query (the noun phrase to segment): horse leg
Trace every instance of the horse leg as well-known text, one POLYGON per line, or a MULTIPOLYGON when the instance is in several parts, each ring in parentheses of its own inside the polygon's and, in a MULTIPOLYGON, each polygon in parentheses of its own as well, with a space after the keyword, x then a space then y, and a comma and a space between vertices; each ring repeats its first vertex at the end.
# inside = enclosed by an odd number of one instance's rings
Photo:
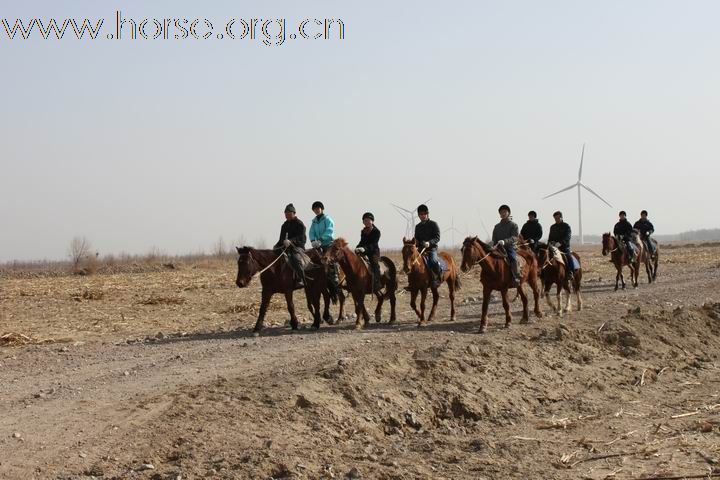
POLYGON ((576 275, 573 286, 574 288, 575 293, 577 297, 578 311, 581 311, 583 306, 581 294, 581 277, 578 275, 576 275))
POLYGON ((431 291, 433 299, 431 310, 429 316, 428 314, 427 322, 431 322, 434 318, 439 298, 439 293, 437 288, 432 288, 431 286, 431 291))
POLYGON ((293 291, 291 290, 287 292, 285 294, 287 304, 287 308, 290 315, 290 325, 292 330, 298 330, 298 321, 295 310, 293 298, 293 291))
MULTIPOLYGON (((321 292, 312 292, 312 306, 313 306, 312 312, 314 321, 313 322, 313 328, 317 330, 320 328, 321 322, 320 306, 321 292)), ((309 290, 306 292, 307 296, 311 294, 309 290)))
POLYGON ((268 293, 263 289, 261 296, 261 303, 258 318, 256 324, 254 328, 254 332, 255 336, 258 336, 260 331, 263 329, 265 316, 273 293, 268 293))
MULTIPOLYGON (((617 274, 616 272, 616 280, 615 289, 613 290, 617 291, 618 289, 619 282, 622 274, 621 271, 621 269, 618 269, 616 265, 617 274)), ((623 287, 624 289, 624 286, 623 287)))
POLYGON ((556 284, 556 299, 558 316, 561 318, 563 317, 562 300, 562 283, 558 278, 558 280, 556 284))
POLYGON ((327 324, 332 325, 334 322, 332 317, 330 313, 330 297, 326 287, 322 292, 323 302, 324 302, 323 319, 327 324))
POLYGON ((376 294, 377 301, 377 305, 375 309, 374 314, 375 319, 378 324, 381 320, 381 312, 382 306, 384 302, 384 295, 382 295, 378 293, 379 294, 376 294))
POLYGON ((337 323, 338 323, 342 320, 346 320, 346 315, 344 311, 346 299, 346 297, 342 290, 339 287, 338 292, 338 296, 339 310, 338 314, 337 323))
POLYGON ((530 284, 533 295, 534 303, 534 313, 537 318, 542 318, 543 314, 540 308, 540 288, 538 285, 538 281, 536 277, 530 284))
POLYGON ((572 308, 571 303, 571 292, 569 282, 566 280, 563 285, 563 289, 565 292, 567 298, 566 300, 565 311, 567 312, 571 312, 572 308))
POLYGON ((520 324, 524 324, 529 322, 528 298, 523 287, 523 282, 518 286, 517 291, 520 297, 523 305, 523 313, 520 324))
POLYGON ((552 281, 548 279, 549 274, 546 271, 544 284, 543 286, 544 294, 546 301, 549 306, 553 311, 554 312, 557 310, 551 299, 550 292, 550 291, 552 287, 552 281))
POLYGON ((391 324, 395 322, 396 320, 396 295, 394 291, 390 292, 386 292, 386 295, 388 295, 390 303, 391 309, 391 314, 389 322, 391 324))
POLYGON ((370 321, 370 316, 368 312, 364 302, 365 298, 365 294, 361 293, 361 311, 363 316, 364 324, 365 328, 369 325, 370 321))
POLYGON ((505 311, 505 323, 504 327, 509 329, 512 320, 512 316, 510 310, 510 306, 508 298, 508 290, 504 288, 501 292, 502 301, 503 307, 505 311))
POLYGON ((418 294, 418 290, 412 290, 411 293, 411 308, 413 309, 417 316, 419 321, 422 321, 422 315, 420 311, 417 307, 417 302, 416 304, 418 294))
POLYGON ((483 286, 483 301, 482 308, 481 321, 479 331, 479 333, 484 333, 486 329, 488 317, 488 311, 489 303, 492 291, 490 287, 483 286))
POLYGON ((456 321, 455 298, 455 280, 451 277, 449 277, 447 282, 449 291, 449 297, 451 305, 451 321, 456 321))
POLYGON ((353 292, 352 294, 355 306, 355 312, 356 316, 355 329, 358 330, 362 329, 362 325, 361 320, 363 318, 363 314, 364 304, 363 306, 364 294, 360 293, 353 292))
POLYGON ((427 287, 424 287, 420 289, 420 312, 421 312, 419 325, 417 326, 421 326, 426 323, 425 318, 425 309, 427 294, 427 287))

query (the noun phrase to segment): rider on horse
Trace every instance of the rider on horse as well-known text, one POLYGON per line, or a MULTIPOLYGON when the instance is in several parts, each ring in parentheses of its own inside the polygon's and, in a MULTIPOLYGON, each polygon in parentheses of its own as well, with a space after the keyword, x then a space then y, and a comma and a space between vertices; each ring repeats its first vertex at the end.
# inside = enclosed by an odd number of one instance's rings
POLYGON ((374 224, 374 215, 370 212, 365 212, 362 217, 364 227, 361 231, 361 237, 359 242, 355 249, 355 254, 367 256, 373 280, 373 291, 377 292, 381 289, 379 260, 380 258, 379 239, 381 234, 379 229, 374 224))
POLYGON ((517 224, 513 222, 510 215, 511 211, 509 206, 505 205, 501 205, 498 210, 501 219, 500 223, 496 224, 493 230, 492 241, 494 245, 503 247, 507 255, 510 265, 512 280, 512 287, 517 287, 520 282, 520 274, 519 274, 515 248, 519 233, 517 224))
POLYGON ((436 287, 440 285, 442 276, 441 267, 438 258, 437 248, 440 240, 440 230, 436 222, 429 219, 429 211, 427 206, 423 204, 418 206, 417 211, 420 221, 415 228, 415 235, 416 245, 419 250, 427 254, 427 264, 433 275, 433 282, 436 287))
POLYGON ((654 255, 655 251, 653 243, 650 238, 650 236, 654 231, 654 227, 652 223, 648 220, 648 212, 645 210, 641 210, 641 218, 637 221, 635 223, 633 227, 639 231, 640 231, 641 237, 642 240, 648 249, 650 256, 654 255))
POLYGON ((273 250, 279 253, 285 250, 288 255, 289 263, 295 274, 296 283, 295 288, 303 288, 305 278, 302 264, 306 239, 306 228, 302 221, 296 215, 296 210, 292 203, 289 203, 284 210, 286 220, 281 227, 280 238, 278 242, 273 246, 273 250))
MULTIPOLYGON (((334 222, 330 216, 324 213, 324 204, 320 201, 315 201, 312 205, 312 209, 316 216, 313 218, 309 232, 309 237, 312 247, 318 250, 321 254, 330 247, 334 239, 334 222)), ((339 277, 337 264, 332 262, 329 268, 328 275, 329 287, 336 292, 339 287, 339 277)))
POLYGON ((619 211, 619 221, 615 224, 613 232, 616 238, 623 242, 624 242, 630 263, 634 263, 636 254, 631 237, 633 231, 633 227, 627 219, 625 211, 619 211))
POLYGON ((533 252, 537 254, 540 240, 542 238, 543 234, 542 226, 537 219, 537 213, 531 210, 528 214, 528 221, 523 226, 520 232, 522 236, 528 243, 533 252))
POLYGON ((564 222, 562 214, 560 211, 556 211, 553 215, 555 222, 550 228, 548 239, 548 243, 559 249, 565 257, 565 264, 569 282, 572 284, 574 275, 574 262, 572 257, 570 248, 571 236, 571 229, 570 225, 564 222))

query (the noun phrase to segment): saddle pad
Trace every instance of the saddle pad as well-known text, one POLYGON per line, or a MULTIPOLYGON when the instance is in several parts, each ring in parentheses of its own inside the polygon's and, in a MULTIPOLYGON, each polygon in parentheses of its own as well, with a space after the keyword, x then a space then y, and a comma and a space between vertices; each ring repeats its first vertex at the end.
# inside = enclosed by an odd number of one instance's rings
MULTIPOLYGON (((447 272, 449 269, 447 262, 440 256, 438 254, 438 262, 441 268, 442 273, 443 272, 447 272)), ((428 257, 425 255, 423 255, 423 259, 427 268, 428 265, 428 257)))

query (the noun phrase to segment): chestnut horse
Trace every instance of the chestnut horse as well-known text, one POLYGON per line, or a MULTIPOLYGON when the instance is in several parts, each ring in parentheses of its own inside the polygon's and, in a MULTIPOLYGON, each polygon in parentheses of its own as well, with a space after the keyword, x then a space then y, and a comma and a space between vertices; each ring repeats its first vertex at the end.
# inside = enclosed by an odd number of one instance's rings
POLYGON ((638 278, 640 266, 641 254, 636 255, 635 261, 631 263, 627 251, 619 246, 619 241, 609 233, 604 233, 602 239, 602 255, 606 256, 609 252, 611 256, 611 261, 615 266, 617 272, 616 279, 615 290, 618 290, 618 282, 622 283, 622 289, 625 289, 626 286, 622 272, 622 268, 627 265, 630 270, 630 278, 634 288, 638 287, 638 278))
POLYGON ((513 287, 509 263, 504 254, 499 252, 494 248, 484 243, 476 236, 465 238, 462 249, 463 256, 461 270, 468 273, 476 263, 481 266, 481 282, 483 286, 483 300, 481 321, 479 333, 484 333, 487 325, 487 313, 491 294, 493 290, 498 290, 501 294, 506 319, 505 328, 509 327, 512 319, 508 297, 508 289, 516 288, 523 304, 523 314, 521 323, 529 322, 528 299, 523 287, 527 282, 532 290, 534 298, 534 313, 539 319, 543 316, 539 304, 540 291, 537 284, 538 270, 538 265, 534 254, 530 251, 519 249, 516 254, 525 260, 525 265, 520 272, 521 278, 518 287, 513 287))
MULTIPOLYGON (((545 244, 541 243, 539 249, 539 257, 541 264, 540 270, 542 271, 541 279, 547 304, 562 317, 563 313, 571 311, 571 300, 570 283, 568 278, 566 262, 567 258, 563 256, 560 260, 556 255, 563 255, 560 251, 545 244), (556 292, 557 306, 552 303, 550 297, 550 291, 554 283, 557 288, 556 292), (566 291, 567 299, 565 307, 562 307, 561 302, 562 290, 566 291)), ((582 310, 581 286, 582 272, 582 267, 574 271, 572 286, 577 298, 578 310, 582 310)), ((575 252, 571 253, 580 266, 580 256, 575 252)))
MULTIPOLYGON (((434 318, 439 296, 438 287, 434 287, 432 281, 433 275, 417 249, 415 239, 409 239, 403 238, 403 246, 402 250, 403 260, 403 271, 407 274, 411 299, 411 306, 419 318, 419 327, 423 326, 434 318), (432 307, 426 321, 425 318, 425 305, 428 287, 430 288, 433 298, 432 307), (420 310, 418 310, 416 303, 418 292, 420 292, 420 310)), ((455 303, 455 291, 460 289, 459 271, 456 262, 448 252, 439 252, 439 256, 447 263, 448 269, 442 276, 442 282, 446 282, 448 286, 451 309, 451 321, 456 320, 455 303)))
POLYGON ((345 275, 345 281, 355 303, 356 321, 356 329, 362 329, 361 317, 364 321, 364 326, 368 326, 370 318, 364 303, 366 294, 375 294, 377 298, 377 305, 374 313, 376 322, 381 321, 381 310, 385 299, 389 300, 391 308, 390 324, 396 321, 396 305, 397 275, 395 264, 388 257, 380 257, 380 265, 381 273, 380 277, 381 291, 383 286, 385 291, 373 292, 372 277, 363 260, 350 249, 346 240, 339 238, 332 243, 323 256, 323 263, 337 262, 345 275))
MULTIPOLYGON (((290 325, 293 330, 298 330, 298 323, 293 300, 293 293, 295 286, 293 271, 284 259, 278 259, 279 255, 272 250, 260 250, 249 247, 236 248, 239 255, 236 285, 240 288, 246 288, 257 273, 268 268, 259 275, 262 288, 260 310, 254 330, 256 336, 262 330, 265 316, 272 296, 277 293, 281 293, 285 295, 288 311, 290 315, 290 325)), ((323 267, 320 263, 320 255, 314 250, 305 251, 317 266, 306 274, 306 292, 307 306, 314 318, 313 327, 319 330, 320 324, 320 297, 323 296, 325 302, 324 319, 331 324, 331 319, 329 311, 329 295, 327 285, 327 276, 323 267)), ((340 292, 339 298, 342 313, 344 297, 340 292)))

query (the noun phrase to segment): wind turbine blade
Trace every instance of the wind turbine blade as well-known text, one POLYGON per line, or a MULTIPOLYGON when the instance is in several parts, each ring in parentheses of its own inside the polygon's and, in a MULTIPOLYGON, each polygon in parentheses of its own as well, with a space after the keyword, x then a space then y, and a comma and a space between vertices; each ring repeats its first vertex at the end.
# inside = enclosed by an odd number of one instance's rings
POLYGON ((397 209, 401 210, 408 213, 412 213, 414 211, 406 209, 398 205, 391 203, 391 205, 397 209))
POLYGON ((582 187, 602 201, 607 205, 612 208, 613 208, 611 204, 610 204, 590 188, 584 185, 585 184, 580 184, 582 187))
POLYGON ((580 182, 581 181, 583 164, 584 159, 584 155, 585 143, 584 143, 582 148, 581 157, 581 161, 579 169, 578 178, 578 182, 580 182))
POLYGON ((544 197, 542 197, 542 199, 546 199, 553 196, 558 194, 569 190, 574 188, 579 184, 577 183, 572 185, 571 185, 556 192, 548 195, 544 197))

